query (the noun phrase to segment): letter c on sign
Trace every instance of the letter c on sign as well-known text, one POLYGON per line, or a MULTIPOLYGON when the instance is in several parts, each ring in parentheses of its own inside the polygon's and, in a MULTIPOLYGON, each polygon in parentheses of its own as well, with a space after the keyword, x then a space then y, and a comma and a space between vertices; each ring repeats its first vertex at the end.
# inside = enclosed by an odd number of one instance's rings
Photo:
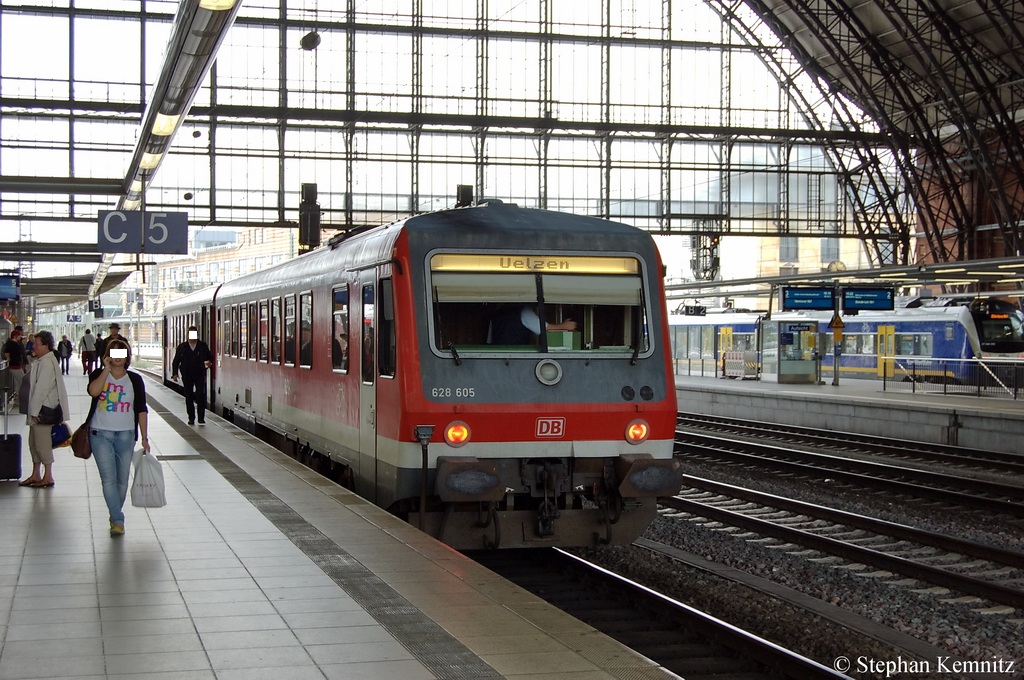
POLYGON ((127 222, 127 218, 123 212, 117 211, 110 211, 105 217, 103 223, 104 236, 110 243, 119 243, 125 240, 127 233, 123 230, 119 238, 115 238, 110 234, 111 219, 117 216, 123 224, 127 222))

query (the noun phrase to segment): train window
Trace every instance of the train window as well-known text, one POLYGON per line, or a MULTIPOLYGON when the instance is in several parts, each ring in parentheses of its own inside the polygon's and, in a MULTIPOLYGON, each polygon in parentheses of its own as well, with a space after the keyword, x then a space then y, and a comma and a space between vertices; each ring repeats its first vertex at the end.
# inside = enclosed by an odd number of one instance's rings
POLYGON ((241 324, 241 318, 238 305, 232 305, 232 356, 236 357, 240 357, 239 342, 242 333, 241 324))
POLYGON ((397 352, 394 322, 393 292, 391 279, 381 279, 379 283, 380 295, 377 318, 378 354, 378 371, 381 376, 394 376, 397 356, 397 352))
POLYGON ((282 346, 281 325, 281 299, 277 298, 270 301, 270 359, 272 363, 281 364, 281 350, 282 346))
POLYGON ((486 352, 591 351, 628 353, 634 350, 647 351, 649 347, 642 279, 637 273, 591 274, 553 274, 434 271, 431 278, 433 309, 432 317, 434 346, 438 352, 486 352), (543 338, 540 334, 542 317, 549 329, 543 338), (549 328, 560 324, 575 326, 575 333, 569 328, 549 328))
POLYGON ((294 365, 296 361, 296 349, 297 345, 295 333, 296 323, 296 301, 294 295, 288 295, 285 300, 285 306, 284 321, 285 325, 284 338, 284 363, 287 365, 294 365))
POLYGON ((308 292, 299 295, 299 325, 300 331, 299 366, 308 368, 312 366, 313 344, 313 329, 312 325, 313 319, 313 315, 312 294, 308 292))
POLYGON ((231 329, 230 316, 230 307, 223 307, 220 311, 220 315, 222 327, 219 336, 217 340, 218 344, 218 353, 222 355, 230 355, 230 333, 231 329))
POLYGON ((374 329, 375 317, 374 290, 372 285, 364 285, 362 291, 362 329, 361 352, 361 376, 364 383, 372 384, 374 380, 374 368, 373 364, 374 350, 374 329))
POLYGON ((248 358, 254 360, 259 358, 261 329, 259 323, 259 319, 258 304, 254 302, 248 304, 248 320, 249 336, 250 340, 248 358))
POLYGON ((932 352, 932 341, 931 334, 923 333, 917 334, 896 334, 896 354, 900 356, 931 356, 932 352))
POLYGON ((349 295, 347 286, 334 289, 332 295, 333 300, 332 321, 332 369, 344 372, 348 372, 348 317, 349 295))
POLYGON ((259 360, 266 362, 269 358, 269 334, 270 330, 269 321, 269 313, 268 302, 264 300, 259 303, 259 315, 260 319, 259 332, 259 360))
POLYGON ((249 324, 248 326, 248 310, 247 305, 242 304, 238 306, 239 318, 239 343, 238 348, 239 352, 238 356, 243 359, 247 358, 248 354, 249 324))

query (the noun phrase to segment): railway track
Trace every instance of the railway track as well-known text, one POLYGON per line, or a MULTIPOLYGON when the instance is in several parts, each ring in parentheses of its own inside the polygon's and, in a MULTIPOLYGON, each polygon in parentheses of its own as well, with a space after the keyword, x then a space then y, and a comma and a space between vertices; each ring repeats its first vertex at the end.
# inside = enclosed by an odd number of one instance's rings
POLYGON ((958 470, 985 470, 1019 475, 1024 480, 1024 456, 962 447, 894 439, 860 434, 736 419, 700 414, 679 412, 676 425, 681 428, 767 440, 777 443, 792 443, 845 454, 853 453, 912 463, 951 467, 958 470))
POLYGON ((475 551, 465 553, 488 568, 688 680, 716 677, 727 677, 740 680, 756 680, 774 678, 842 678, 846 676, 712 617, 563 551, 554 549, 475 551))
POLYGON ((978 603, 989 613, 1011 614, 1024 608, 1024 554, 976 543, 907 526, 687 475, 679 496, 662 500, 663 507, 707 519, 778 541, 788 551, 810 550, 807 559, 826 560, 831 557, 889 572, 877 576, 896 580, 908 578, 920 583, 905 584, 924 589, 930 585, 946 588, 996 604, 991 606, 978 603))
POLYGON ((806 450, 793 445, 781 446, 746 440, 737 440, 728 436, 677 430, 675 447, 676 455, 714 462, 725 461, 742 464, 762 472, 766 470, 799 475, 818 480, 826 479, 872 490, 877 490, 949 504, 950 508, 973 508, 1014 518, 1024 518, 1024 486, 974 478, 963 474, 942 473, 806 450))

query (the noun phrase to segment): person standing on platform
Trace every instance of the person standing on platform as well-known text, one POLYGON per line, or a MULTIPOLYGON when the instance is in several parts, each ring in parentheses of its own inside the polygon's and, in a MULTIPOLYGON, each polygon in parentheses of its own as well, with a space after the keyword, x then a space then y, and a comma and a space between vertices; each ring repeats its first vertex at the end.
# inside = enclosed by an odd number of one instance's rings
POLYGON ((131 357, 130 345, 122 338, 110 338, 106 344, 103 368, 97 369, 90 374, 87 392, 93 398, 88 416, 91 448, 102 483, 103 496, 109 510, 110 536, 115 537, 125 534, 123 506, 128 492, 131 463, 135 441, 140 440, 145 456, 150 450, 145 384, 141 375, 129 369, 131 357))
POLYGON ((105 351, 108 344, 115 339, 119 339, 124 340, 127 344, 127 340, 120 334, 120 325, 114 321, 109 327, 109 335, 105 338, 101 338, 98 333, 96 345, 97 356, 100 367, 104 366, 105 351))
POLYGON ((198 409, 198 422, 205 425, 207 371, 212 365, 213 356, 207 344, 198 338, 197 326, 188 327, 187 334, 188 340, 178 345, 172 361, 172 380, 178 381, 180 375, 185 395, 188 424, 194 425, 198 409))
POLYGON ((29 404, 27 412, 27 423, 29 427, 29 443, 33 469, 29 477, 19 482, 19 486, 29 486, 37 488, 47 488, 55 485, 52 473, 54 458, 51 431, 54 423, 44 422, 40 415, 44 406, 53 409, 60 407, 62 419, 66 419, 70 413, 69 401, 62 375, 59 370, 57 358, 54 353, 54 337, 49 331, 42 330, 35 335, 33 349, 36 359, 28 376, 30 381, 29 404))
POLYGON ((67 335, 63 335, 61 340, 58 344, 57 349, 57 353, 61 369, 62 375, 69 375, 70 369, 70 360, 74 350, 73 346, 67 335))
POLYGON ((2 358, 7 361, 10 378, 10 386, 11 392, 9 396, 12 404, 17 402, 22 381, 25 375, 26 360, 24 348, 21 342, 22 331, 16 328, 12 332, 0 351, 2 358))
POLYGON ((87 375, 93 371, 95 367, 96 357, 96 346, 97 338, 91 334, 91 330, 87 328, 79 344, 80 355, 83 366, 83 374, 87 375))

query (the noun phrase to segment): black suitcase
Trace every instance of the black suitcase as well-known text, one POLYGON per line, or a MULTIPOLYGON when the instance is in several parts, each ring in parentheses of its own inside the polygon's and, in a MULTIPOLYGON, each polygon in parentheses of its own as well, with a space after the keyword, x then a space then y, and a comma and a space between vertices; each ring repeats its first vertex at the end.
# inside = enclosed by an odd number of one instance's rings
POLYGON ((4 435, 0 440, 0 479, 20 479, 22 470, 21 465, 21 434, 8 434, 8 406, 9 394, 5 388, 0 394, 3 400, 4 435))

